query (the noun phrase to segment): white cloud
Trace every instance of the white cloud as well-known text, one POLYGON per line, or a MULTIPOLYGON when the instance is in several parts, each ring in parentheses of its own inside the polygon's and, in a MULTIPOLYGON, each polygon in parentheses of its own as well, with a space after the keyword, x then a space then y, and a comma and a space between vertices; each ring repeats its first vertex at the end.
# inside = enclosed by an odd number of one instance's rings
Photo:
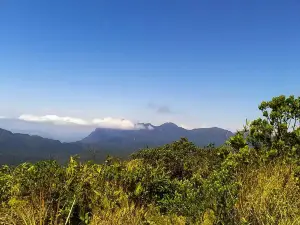
POLYGON ((107 117, 102 119, 100 118, 96 118, 91 121, 88 121, 80 118, 68 117, 62 117, 55 115, 51 115, 39 116, 27 114, 20 115, 17 119, 32 122, 49 122, 54 124, 63 125, 73 124, 75 125, 90 126, 107 128, 124 129, 145 129, 145 127, 136 127, 136 126, 132 121, 124 119, 115 118, 107 117))
POLYGON ((150 125, 146 128, 149 130, 153 130, 154 128, 154 127, 150 125))
POLYGON ((143 129, 151 130, 155 129, 155 127, 149 124, 149 125, 141 123, 137 123, 136 125, 135 123, 134 129, 138 130, 143 129))
POLYGON ((137 125, 136 123, 134 128, 137 130, 144 129, 146 129, 145 125, 143 124, 138 123, 137 125))
POLYGON ((37 122, 51 122, 55 124, 71 124, 84 125, 88 125, 88 122, 84 120, 79 118, 67 117, 60 117, 56 115, 34 116, 36 115, 23 114, 25 115, 21 115, 18 119, 26 121, 37 122))
POLYGON ((182 124, 179 126, 187 130, 191 130, 194 129, 189 126, 187 126, 182 124))
MULTIPOLYGON (((55 115, 48 115, 40 116, 28 114, 24 114, 18 117, 19 121, 20 120, 32 122, 46 123, 46 122, 58 125, 75 125, 89 127, 93 127, 110 128, 128 130, 134 130, 132 129, 138 130, 143 129, 152 130, 155 128, 150 125, 138 123, 134 123, 133 121, 125 119, 108 117, 102 118, 97 118, 90 120, 86 120, 81 118, 69 117, 68 116, 64 117, 55 115)), ((195 128, 187 125, 182 124, 179 126, 185 129, 190 130, 195 128)), ((202 124, 202 126, 198 126, 197 128, 205 128, 209 127, 205 124, 202 124)), ((6 117, 1 117, 0 115, 0 119, 8 118, 6 117)), ((231 131, 235 131, 237 130, 232 128, 231 131)))
POLYGON ((106 117, 107 118, 99 119, 94 119, 91 123, 100 127, 109 128, 126 129, 135 129, 135 125, 132 121, 124 119, 120 119, 116 118, 106 117))
POLYGON ((197 126, 192 126, 194 127, 182 124, 179 126, 187 130, 191 130, 201 128, 209 128, 214 126, 208 126, 205 124, 204 124, 197 126))

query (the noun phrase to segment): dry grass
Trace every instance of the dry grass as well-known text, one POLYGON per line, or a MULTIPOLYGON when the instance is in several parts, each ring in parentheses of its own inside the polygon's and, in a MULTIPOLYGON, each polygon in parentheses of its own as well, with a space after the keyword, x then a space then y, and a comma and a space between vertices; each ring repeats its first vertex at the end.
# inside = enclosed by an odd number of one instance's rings
POLYGON ((0 212, 0 224, 11 225, 59 225, 63 224, 63 221, 59 219, 60 213, 52 210, 50 206, 43 203, 36 199, 36 201, 20 200, 15 198, 10 200, 8 205, 1 207, 0 212))
POLYGON ((300 188, 296 183, 296 179, 293 174, 293 168, 291 165, 271 164, 254 170, 250 169, 244 172, 240 180, 242 187, 239 194, 239 199, 236 205, 238 216, 238 220, 242 222, 253 224, 271 225, 275 224, 280 225, 293 225, 300 224, 300 188))
POLYGON ((94 215, 92 220, 90 224, 93 225, 124 225, 122 224, 131 225, 150 224, 161 225, 182 225, 186 224, 184 217, 172 216, 164 216, 159 214, 156 210, 152 209, 144 210, 146 209, 131 207, 133 208, 120 208, 112 212, 99 212, 94 215))
MULTIPOLYGON (((88 224, 93 225, 138 225, 148 223, 146 224, 165 225, 182 225, 186 224, 184 217, 173 215, 161 215, 158 211, 154 206, 150 206, 146 208, 137 207, 133 204, 131 204, 126 200, 124 199, 119 207, 114 207, 100 210, 96 208, 93 210, 92 217, 88 224)), ((56 220, 49 221, 50 214, 50 210, 47 210, 47 208, 37 207, 36 204, 33 204, 26 201, 19 200, 15 200, 5 207, 0 207, 0 224, 3 225, 65 225, 66 218, 60 221, 56 220)), ((57 218, 61 215, 54 215, 54 218, 57 218)))
MULTIPOLYGON (((246 168, 237 175, 237 179, 242 185, 239 191, 238 200, 235 206, 236 216, 235 220, 237 224, 266 225, 300 225, 300 190, 299 183, 294 175, 295 165, 290 165, 279 163, 272 163, 258 168, 246 168)), ((108 195, 109 189, 104 193, 100 193, 99 201, 95 202, 91 209, 91 217, 88 224, 93 225, 137 225, 144 224, 167 225, 182 225, 187 224, 187 218, 176 215, 162 215, 154 205, 149 205, 144 208, 133 203, 126 194, 121 190, 110 191, 118 193, 114 195, 108 195)), ((40 196, 28 198, 20 196, 10 198, 5 204, 0 202, 0 225, 61 225, 65 224, 67 219, 66 212, 63 214, 57 209, 65 207, 53 207, 53 203, 49 200, 40 197, 40 196)), ((199 218, 195 225, 211 225, 215 224, 216 218, 212 210, 206 210, 202 218, 199 218)), ((65 209, 68 213, 69 208, 65 209)))

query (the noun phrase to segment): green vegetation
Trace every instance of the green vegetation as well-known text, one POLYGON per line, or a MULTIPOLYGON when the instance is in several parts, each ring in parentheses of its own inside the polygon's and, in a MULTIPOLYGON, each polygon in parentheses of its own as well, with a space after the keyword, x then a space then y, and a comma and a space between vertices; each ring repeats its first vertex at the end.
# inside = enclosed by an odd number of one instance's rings
POLYGON ((24 163, 15 167, 3 166, 0 171, 0 224, 24 224, 33 225, 51 224, 55 225, 64 224, 200 224, 204 225, 215 224, 281 224, 300 224, 300 98, 280 96, 258 106, 262 113, 262 117, 245 125, 244 129, 238 132, 222 146, 216 148, 212 145, 202 148, 196 146, 185 138, 161 147, 144 149, 133 154, 130 160, 124 161, 108 157, 104 164, 82 163, 75 157, 71 157, 68 164, 64 166, 54 161, 42 161, 34 164, 24 163))

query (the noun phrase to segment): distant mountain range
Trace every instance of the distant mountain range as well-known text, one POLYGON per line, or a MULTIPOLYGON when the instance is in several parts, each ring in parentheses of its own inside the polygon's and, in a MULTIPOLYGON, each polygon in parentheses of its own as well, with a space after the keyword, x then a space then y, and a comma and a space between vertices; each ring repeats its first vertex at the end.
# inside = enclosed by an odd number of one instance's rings
POLYGON ((211 128, 202 128, 190 130, 187 130, 172 123, 166 123, 159 126, 155 126, 151 124, 141 123, 137 125, 146 129, 124 130, 113 129, 103 128, 98 128, 80 142, 87 144, 91 144, 99 147, 104 150, 110 149, 114 153, 118 153, 124 155, 129 154, 138 149, 148 147, 154 147, 170 143, 179 139, 182 137, 186 137, 197 145, 200 146, 205 146, 211 143, 215 144, 217 146, 222 145, 227 139, 234 134, 230 131, 215 127, 211 128))
POLYGON ((82 140, 75 142, 65 143, 55 140, 34 135, 14 133, 0 128, 0 164, 15 164, 26 161, 34 161, 46 159, 55 159, 61 162, 65 162, 70 155, 79 154, 83 160, 88 160, 93 159, 97 161, 102 161, 108 154, 119 157, 126 157, 135 151, 147 147, 154 147, 170 143, 179 139, 184 136, 199 146, 204 146, 212 143, 218 146, 223 144, 227 139, 234 134, 230 131, 215 127, 211 128, 203 128, 187 130, 172 123, 166 123, 159 126, 154 126, 150 124, 141 123, 137 125, 137 129, 131 130, 126 130, 103 128, 98 128, 82 140))
POLYGON ((78 143, 63 143, 59 141, 45 138, 38 136, 25 134, 15 133, 2 129, 0 129, 0 164, 16 164, 27 161, 36 161, 46 159, 55 159, 60 162, 64 162, 68 159, 70 155, 80 154, 84 148, 82 144, 78 143))
POLYGON ((27 121, 11 118, 0 118, 0 128, 10 131, 14 133, 20 133, 40 136, 46 138, 58 140, 62 142, 74 142, 80 140, 85 137, 93 131, 95 127, 75 125, 56 125, 52 123, 48 122, 43 122, 41 123, 37 122, 27 121))

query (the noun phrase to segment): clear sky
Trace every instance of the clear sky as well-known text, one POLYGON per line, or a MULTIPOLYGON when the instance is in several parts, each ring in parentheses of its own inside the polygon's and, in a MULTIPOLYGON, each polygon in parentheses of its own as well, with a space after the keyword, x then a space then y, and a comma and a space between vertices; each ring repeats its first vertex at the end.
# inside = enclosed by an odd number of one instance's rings
POLYGON ((17 117, 23 114, 30 114, 39 116, 50 115, 88 119, 110 117, 157 124, 170 121, 190 127, 215 126, 234 129, 242 125, 246 118, 253 119, 259 115, 257 107, 260 102, 281 94, 288 94, 300 95, 300 1, 260 1, 174 0, 91 0, 87 1, 77 0, 0 0, 0 7, 0 116, 17 117))

